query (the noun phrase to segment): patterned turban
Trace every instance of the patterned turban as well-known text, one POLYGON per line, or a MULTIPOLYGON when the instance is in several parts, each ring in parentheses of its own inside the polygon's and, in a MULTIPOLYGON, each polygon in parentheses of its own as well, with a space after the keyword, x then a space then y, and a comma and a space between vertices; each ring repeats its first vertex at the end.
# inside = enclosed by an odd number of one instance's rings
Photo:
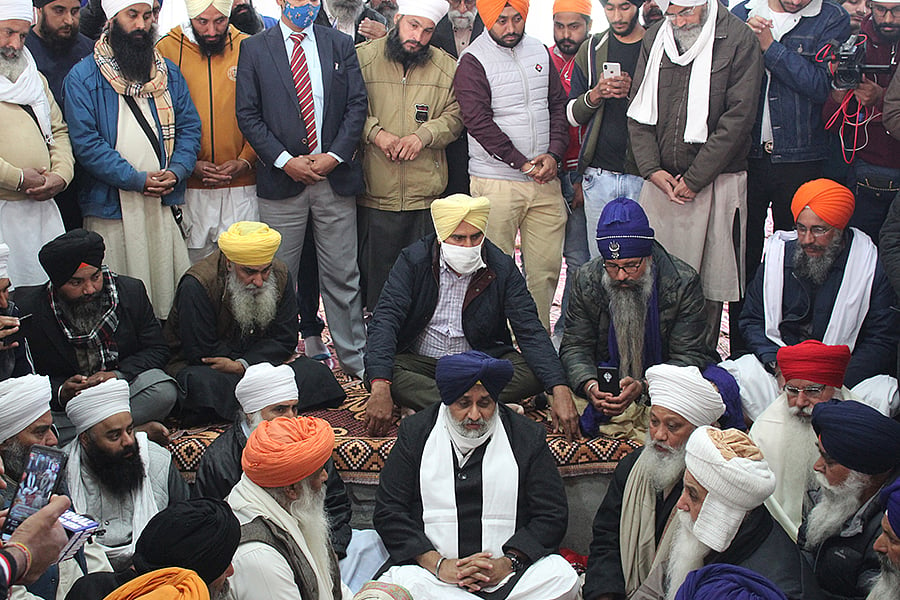
POLYGON ((612 260, 644 257, 651 256, 654 238, 654 230, 650 227, 648 217, 638 203, 626 197, 619 197, 608 203, 603 209, 596 228, 596 240, 599 251, 605 260, 612 260))
POLYGON ((478 13, 481 17, 486 29, 492 28, 507 4, 517 11, 521 15, 523 19, 527 19, 529 7, 529 0, 477 0, 476 5, 478 13))
POLYGON ((808 207, 820 218, 833 227, 843 230, 847 225, 854 211, 855 203, 854 195, 847 187, 832 180, 823 178, 807 182, 799 187, 792 200, 791 208, 794 219, 796 220, 804 208, 808 207))
POLYGON ((24 430, 50 410, 50 402, 52 395, 49 377, 29 374, 18 378, 10 378, 0 382, 0 442, 6 441, 24 430))
POLYGON ((698 368, 694 366, 686 367, 667 364, 658 364, 647 369, 646 374, 651 404, 672 410, 696 427, 713 424, 725 412, 725 406, 721 396, 709 381, 702 376, 698 368))
POLYGON ((777 353, 777 361, 786 382, 795 379, 805 380, 838 388, 843 386, 845 372, 851 358, 851 353, 847 345, 828 345, 816 340, 807 340, 796 345, 781 347, 777 353))
POLYGON ((478 383, 482 384, 493 399, 499 402, 499 397, 502 391, 512 378, 514 371, 511 361, 494 358, 480 351, 471 350, 460 354, 444 356, 438 360, 435 373, 436 384, 440 393, 442 402, 447 405, 451 405, 478 383))
POLYGON ((109 379, 97 385, 84 389, 66 404, 65 409, 68 417, 75 427, 77 436, 95 425, 112 416, 121 413, 130 413, 130 395, 128 382, 120 379, 109 379))
POLYGON ((220 13, 226 17, 230 15, 233 0, 185 0, 188 17, 192 19, 198 16, 212 6, 220 13))
POLYGON ((281 243, 281 234, 264 223, 248 221, 241 221, 233 224, 218 237, 218 244, 220 249, 231 262, 241 265, 250 266, 256 266, 267 265, 273 261, 275 254, 281 243))
POLYGON ((854 471, 871 475, 884 473, 890 471, 900 464, 900 423, 882 414, 874 408, 856 401, 832 401, 816 404, 813 409, 811 422, 822 450, 839 464, 854 471))
POLYGON ((97 233, 81 229, 75 229, 65 233, 45 244, 39 251, 39 260, 53 285, 58 287, 64 285, 78 269, 87 266, 101 268, 105 253, 105 246, 103 238, 97 233))
POLYGON ((573 12, 590 17, 592 13, 592 5, 590 0, 555 0, 553 7, 553 14, 564 12, 573 12))
POLYGON ((251 481, 264 488, 277 488, 295 484, 322 468, 332 453, 336 436, 331 426, 327 421, 319 418, 301 416, 292 418, 282 417, 260 423, 251 434, 243 451, 241 463, 243 470, 251 481))
POLYGON ((746 568, 729 564, 717 563, 708 565, 689 573, 676 594, 675 600, 787 600, 785 594, 773 583, 763 576, 746 568))
POLYGON ((490 201, 484 197, 473 197, 463 194, 454 194, 445 198, 434 200, 431 205, 431 213, 434 225, 439 241, 443 242, 454 232, 461 222, 467 222, 481 231, 485 232, 490 210, 490 201))
POLYGON ((104 600, 210 600, 208 585, 193 571, 180 568, 164 568, 140 576, 125 584, 106 596, 104 600))
POLYGON ((371 581, 363 585, 359 592, 353 597, 353 600, 413 600, 412 594, 404 587, 394 584, 375 581, 371 581))

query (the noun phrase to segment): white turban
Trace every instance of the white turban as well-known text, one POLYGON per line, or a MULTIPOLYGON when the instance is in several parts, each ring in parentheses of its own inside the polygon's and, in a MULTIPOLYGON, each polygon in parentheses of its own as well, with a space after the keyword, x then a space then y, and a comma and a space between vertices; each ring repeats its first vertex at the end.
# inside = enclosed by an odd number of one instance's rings
POLYGON ((669 0, 657 0, 657 5, 664 14, 670 4, 675 4, 679 6, 689 7, 694 6, 702 6, 708 4, 708 0, 675 0, 674 2, 669 0))
POLYGON ((211 6, 212 6, 224 16, 229 16, 231 11, 233 0, 185 0, 188 17, 192 19, 200 15, 211 6))
POLYGON ((27 21, 31 24, 34 24, 34 8, 31 0, 0 0, 0 21, 9 20, 22 20, 27 21))
POLYGON ((671 410, 684 418, 696 427, 713 424, 724 413, 726 408, 721 396, 710 382, 703 377, 696 366, 684 367, 667 364, 659 364, 648 368, 645 374, 648 384, 651 404, 671 410))
POLYGON ((243 412, 249 414, 269 406, 290 400, 297 400, 299 396, 293 369, 287 365, 283 364, 276 367, 267 362, 249 366, 235 388, 235 395, 242 408, 243 412))
MULTIPOLYGON (((121 11, 126 8, 136 4, 143 4, 152 7, 152 0, 101 0, 101 6, 105 15, 108 20, 113 18, 121 11)), ((1 3, 4 0, 0 0, 1 3)))
POLYGON ((445 0, 397 0, 398 9, 397 13, 402 15, 423 17, 429 19, 436 25, 447 13, 449 9, 449 3, 445 0))
POLYGON ((21 432, 49 411, 52 393, 49 377, 37 375, 26 375, 22 377, 12 378, 0 382, 0 442, 6 441, 21 432))
POLYGON ((114 415, 125 412, 130 412, 130 397, 128 381, 117 379, 110 379, 98 385, 85 389, 68 402, 66 406, 66 414, 75 426, 76 435, 80 434, 106 419, 114 415))
POLYGON ((693 528, 694 535, 702 542, 717 552, 722 552, 730 546, 746 514, 761 505, 775 490, 776 479, 761 451, 746 434, 735 429, 720 430, 704 425, 693 432, 686 445, 686 469, 708 492, 693 528))
POLYGON ((0 243, 0 279, 9 278, 8 266, 10 250, 8 246, 4 243, 0 243))

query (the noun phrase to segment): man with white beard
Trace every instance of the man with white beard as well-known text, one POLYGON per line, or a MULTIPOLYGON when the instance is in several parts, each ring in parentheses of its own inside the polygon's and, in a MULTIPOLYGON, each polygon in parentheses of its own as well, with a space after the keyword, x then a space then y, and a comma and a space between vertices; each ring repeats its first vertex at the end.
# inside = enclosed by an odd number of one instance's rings
POLYGON ((483 31, 484 25, 478 14, 475 0, 449 0, 449 11, 436 25, 430 44, 442 49, 455 58, 468 47, 469 43, 483 31))
MULTIPOLYGON (((177 381, 186 394, 182 404, 182 423, 203 424, 219 420, 234 421, 239 407, 233 390, 249 365, 265 362, 280 364, 291 360, 298 342, 297 306, 292 279, 286 265, 273 257, 281 242, 281 234, 262 223, 245 221, 232 224, 218 239, 219 249, 190 268, 180 280, 172 310, 166 323, 165 334, 173 355, 166 369, 177 381)), ((315 406, 336 407, 346 398, 329 367, 301 355, 291 362, 299 392, 298 410, 303 411, 315 406)))
POLYGON ((821 403, 813 408, 812 424, 818 439, 819 458, 815 464, 816 478, 821 489, 812 495, 814 506, 805 517, 799 533, 798 541, 813 569, 820 586, 828 598, 864 599, 879 571, 879 561, 873 543, 881 533, 882 507, 878 498, 880 490, 900 474, 900 424, 867 405, 854 401, 821 403))
POLYGON ((744 567, 769 579, 790 599, 805 600, 822 598, 809 567, 798 548, 771 516, 762 504, 775 488, 775 477, 759 449, 746 434, 735 429, 720 430, 709 427, 699 427, 691 435, 686 445, 684 487, 677 504, 678 513, 670 528, 671 541, 659 550, 652 570, 642 586, 630 598, 634 600, 673 600, 679 588, 689 573, 707 564, 724 563, 744 567))
POLYGON ((241 524, 241 540, 232 562, 235 572, 231 579, 232 596, 237 600, 267 598, 285 600, 316 598, 320 600, 349 600, 353 594, 340 580, 337 560, 329 540, 328 518, 324 509, 326 472, 325 465, 333 450, 335 437, 331 427, 325 420, 309 417, 281 417, 259 424, 249 437, 242 456, 243 475, 226 499, 241 524))
POLYGON ((900 529, 900 480, 895 480, 892 484, 884 488, 881 493, 881 504, 886 508, 881 521, 881 533, 873 545, 881 566, 881 570, 866 600, 894 600, 900 597, 900 537, 898 533, 900 529))
POLYGON ((645 446, 634 451, 619 462, 593 523, 593 534, 582 593, 585 600, 603 600, 625 596, 638 588, 646 577, 682 490, 682 478, 685 466, 685 444, 696 427, 715 423, 726 409, 722 399, 711 383, 704 379, 697 368, 661 364, 649 368, 646 373, 651 401, 649 431, 645 446))
POLYGON ((645 370, 651 366, 662 363, 702 368, 708 363, 717 361, 714 349, 706 343, 703 333, 705 325, 704 299, 699 276, 694 270, 655 241, 654 233, 641 206, 631 199, 619 197, 604 206, 596 231, 600 256, 587 262, 574 274, 566 319, 566 326, 560 350, 560 358, 576 393, 590 401, 581 419, 581 427, 586 435, 596 435, 597 431, 618 436, 628 435, 637 440, 643 439, 647 419, 645 370), (618 394, 600 391, 598 366, 617 368, 620 380, 612 383, 620 390, 618 394))
POLYGON ((316 23, 322 24, 323 19, 326 24, 350 36, 356 44, 362 43, 368 40, 381 38, 387 34, 389 21, 377 11, 365 5, 364 0, 320 0, 323 8, 316 23))

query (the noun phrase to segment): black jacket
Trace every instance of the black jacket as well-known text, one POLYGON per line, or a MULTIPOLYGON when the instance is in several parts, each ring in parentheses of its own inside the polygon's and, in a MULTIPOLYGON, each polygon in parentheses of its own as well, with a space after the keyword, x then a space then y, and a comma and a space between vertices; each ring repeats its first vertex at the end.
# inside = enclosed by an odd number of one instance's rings
MULTIPOLYGON (((458 59, 455 38, 452 26, 446 14, 437 24, 429 44, 442 49, 452 56, 458 59)), ((476 15, 471 34, 470 42, 480 35, 484 29, 484 25, 480 15, 476 15)))
MULTIPOLYGON (((225 499, 242 475, 241 456, 247 440, 240 423, 236 423, 216 439, 206 450, 201 458, 192 492, 193 497, 206 497, 225 499)), ((328 475, 326 486, 325 508, 329 518, 331 544, 339 558, 344 558, 352 533, 350 524, 351 516, 351 504, 343 481, 335 468, 333 460, 329 459, 325 464, 328 475)))
MULTIPOLYGON (((466 339, 473 349, 498 357, 514 349, 509 329, 511 325, 523 357, 545 389, 566 384, 566 378, 559 360, 547 333, 538 319, 535 303, 527 289, 524 278, 513 260, 486 238, 482 248, 482 257, 487 266, 476 272, 470 282, 462 308, 462 323, 466 339)), ((409 352, 417 336, 426 328, 437 306, 439 287, 439 252, 435 234, 431 234, 404 249, 393 266, 375 309, 373 319, 368 329, 368 339, 365 360, 367 382, 379 378, 392 380, 394 357, 399 353, 409 352)))
MULTIPOLYGON (((519 476, 516 531, 503 546, 504 551, 514 549, 525 555, 530 563, 557 551, 568 525, 568 508, 564 486, 555 461, 546 442, 546 431, 544 427, 512 411, 502 404, 498 404, 497 409, 518 466, 519 476)), ((376 491, 373 524, 390 554, 389 564, 414 564, 416 556, 435 549, 425 532, 422 517, 423 510, 419 477, 425 444, 436 423, 440 402, 401 421, 397 439, 380 475, 380 482, 376 491)), ((480 462, 473 458, 463 468, 478 471, 472 475, 480 477, 480 462)))
MULTIPOLYGON (((898 194, 892 202, 885 220, 880 231, 879 242, 879 254, 886 274, 896 294, 900 297, 900 194, 898 194)), ((898 364, 900 364, 900 353, 898 353, 898 364)), ((896 78, 899 83, 900 78, 896 78)))
MULTIPOLYGON (((115 275, 119 303, 117 310, 119 323, 115 333, 115 342, 118 348, 119 360, 115 370, 121 373, 121 378, 130 381, 140 374, 151 369, 164 369, 169 357, 169 351, 142 281, 123 275, 115 275)), ((28 340, 36 373, 50 376, 53 394, 51 406, 54 410, 65 410, 59 405, 57 391, 67 378, 77 374, 89 376, 93 373, 80 373, 74 349, 68 341, 59 326, 50 304, 48 285, 20 288, 16 297, 21 313, 34 315, 22 322, 22 329, 28 340)))

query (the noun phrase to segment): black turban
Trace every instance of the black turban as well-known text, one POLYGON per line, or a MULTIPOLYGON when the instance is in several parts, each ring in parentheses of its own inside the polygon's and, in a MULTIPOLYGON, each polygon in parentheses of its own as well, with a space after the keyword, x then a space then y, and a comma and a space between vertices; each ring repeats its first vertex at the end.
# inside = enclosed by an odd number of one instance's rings
POLYGON ((833 401, 814 405, 812 416, 812 425, 818 437, 821 448, 830 457, 843 466, 858 472, 871 475, 884 473, 893 470, 900 462, 900 423, 882 414, 874 408, 856 401, 833 401))
POLYGON ((39 252, 39 260, 54 286, 63 286, 83 264, 99 268, 102 266, 105 250, 105 245, 102 237, 97 233, 81 229, 76 229, 65 233, 45 244, 39 252))
POLYGON ((447 405, 452 404, 467 392, 477 383, 481 383, 495 401, 499 401, 499 395, 512 378, 514 371, 511 361, 494 358, 482 352, 472 350, 460 354, 445 356, 438 360, 435 375, 436 383, 440 393, 442 402, 447 405))
POLYGON ((147 523, 136 544, 132 563, 138 574, 144 574, 164 567, 179 567, 193 570, 208 584, 216 580, 228 569, 240 541, 240 525, 228 504, 221 500, 209 498, 198 498, 175 503, 158 513, 147 523))

